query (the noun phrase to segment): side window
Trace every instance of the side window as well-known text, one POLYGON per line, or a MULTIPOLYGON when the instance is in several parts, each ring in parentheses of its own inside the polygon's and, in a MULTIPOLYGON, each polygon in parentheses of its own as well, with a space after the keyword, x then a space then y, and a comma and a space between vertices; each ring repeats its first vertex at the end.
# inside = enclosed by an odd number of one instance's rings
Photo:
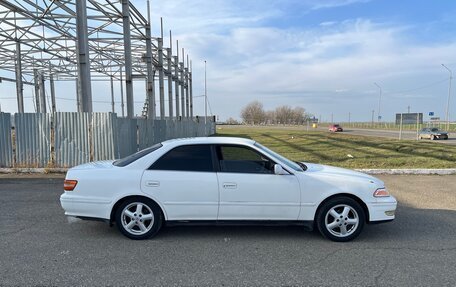
POLYGON ((162 170, 183 171, 206 172, 213 172, 213 167, 211 147, 208 145, 187 145, 175 148, 170 151, 157 160, 149 169, 154 170, 162 170))
POLYGON ((247 147, 239 146, 217 146, 217 151, 219 162, 220 170, 221 172, 242 173, 272 174, 274 173, 274 164, 276 164, 259 153, 247 147))

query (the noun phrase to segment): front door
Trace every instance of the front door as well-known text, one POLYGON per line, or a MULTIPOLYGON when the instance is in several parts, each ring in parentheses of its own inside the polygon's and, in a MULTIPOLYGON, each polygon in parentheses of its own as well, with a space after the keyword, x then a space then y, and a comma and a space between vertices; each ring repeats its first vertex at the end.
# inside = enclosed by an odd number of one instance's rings
POLYGON ((297 220, 300 208, 300 189, 298 180, 293 174, 281 175, 274 174, 274 162, 261 153, 246 146, 230 145, 218 145, 216 147, 219 170, 217 174, 220 193, 220 200, 218 220, 297 220))

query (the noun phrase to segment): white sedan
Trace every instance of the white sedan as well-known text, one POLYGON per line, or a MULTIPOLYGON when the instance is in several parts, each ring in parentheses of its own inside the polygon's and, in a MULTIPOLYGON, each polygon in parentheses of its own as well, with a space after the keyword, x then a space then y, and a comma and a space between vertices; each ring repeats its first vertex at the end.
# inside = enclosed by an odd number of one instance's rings
POLYGON ((394 197, 389 194, 382 181, 369 175, 345 169, 316 164, 293 162, 252 140, 237 138, 211 137, 168 140, 119 160, 88 163, 72 168, 67 172, 64 187, 65 192, 59 198, 66 215, 86 219, 102 220, 116 225, 122 234, 132 239, 145 239, 156 235, 163 225, 184 224, 271 224, 300 225, 311 230, 316 227, 324 237, 336 241, 348 241, 358 236, 366 223, 376 223, 394 220, 397 203, 394 197))

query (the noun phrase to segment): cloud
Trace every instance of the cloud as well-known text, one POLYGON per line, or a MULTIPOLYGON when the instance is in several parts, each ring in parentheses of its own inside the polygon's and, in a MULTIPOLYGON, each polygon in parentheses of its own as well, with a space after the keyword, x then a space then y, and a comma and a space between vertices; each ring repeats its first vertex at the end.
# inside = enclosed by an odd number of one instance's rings
MULTIPOLYGON (((228 0, 194 0, 190 1, 175 0, 171 1, 152 1, 153 31, 158 36, 159 15, 164 17, 165 31, 172 27, 174 40, 179 39, 179 46, 185 48, 193 62, 194 95, 202 95, 204 91, 204 60, 207 60, 208 94, 213 112, 223 119, 239 116, 239 112, 244 105, 253 100, 261 100, 267 109, 280 105, 300 105, 316 115, 334 113, 336 120, 351 112, 353 120, 370 119, 372 109, 378 109, 378 89, 372 83, 378 82, 383 88, 382 110, 386 119, 392 119, 395 112, 410 105, 418 110, 432 109, 441 114, 445 108, 448 85, 447 73, 439 64, 446 63, 452 68, 456 68, 456 38, 450 36, 443 41, 421 41, 413 37, 413 32, 422 29, 414 23, 386 22, 364 18, 344 19, 327 14, 321 19, 306 21, 306 16, 343 6, 362 4, 369 1, 344 0, 338 1, 296 0, 283 1, 275 0, 252 0, 248 1, 228 0), (301 18, 290 20, 294 14, 299 14, 301 18), (435 86, 426 84, 438 82, 435 86)), ((135 87, 138 114, 143 98, 143 87, 139 82, 135 87)), ((195 114, 204 114, 203 98, 195 98, 195 114)), ((145 1, 136 0, 135 5, 145 7, 145 1)))

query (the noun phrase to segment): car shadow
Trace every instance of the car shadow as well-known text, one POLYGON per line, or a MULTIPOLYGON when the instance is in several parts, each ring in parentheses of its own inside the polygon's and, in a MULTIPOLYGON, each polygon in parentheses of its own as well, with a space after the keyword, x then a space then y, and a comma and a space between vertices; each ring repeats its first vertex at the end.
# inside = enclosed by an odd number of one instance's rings
MULTIPOLYGON (((456 211, 452 210, 426 209, 420 209, 401 204, 399 204, 395 220, 387 223, 366 225, 362 233, 354 242, 377 243, 393 245, 397 244, 406 245, 415 242, 435 245, 446 244, 449 239, 453 240, 456 235, 456 211)), ((306 231, 303 227, 297 226, 218 226, 214 225, 204 226, 164 226, 155 238, 150 240, 169 241, 196 241, 211 238, 216 241, 230 241, 234 240, 249 241, 262 241, 279 240, 283 244, 291 243, 297 240, 312 241, 327 241, 316 231, 306 231)), ((124 238, 116 228, 109 228, 106 224, 92 222, 83 228, 92 236, 124 238)))

